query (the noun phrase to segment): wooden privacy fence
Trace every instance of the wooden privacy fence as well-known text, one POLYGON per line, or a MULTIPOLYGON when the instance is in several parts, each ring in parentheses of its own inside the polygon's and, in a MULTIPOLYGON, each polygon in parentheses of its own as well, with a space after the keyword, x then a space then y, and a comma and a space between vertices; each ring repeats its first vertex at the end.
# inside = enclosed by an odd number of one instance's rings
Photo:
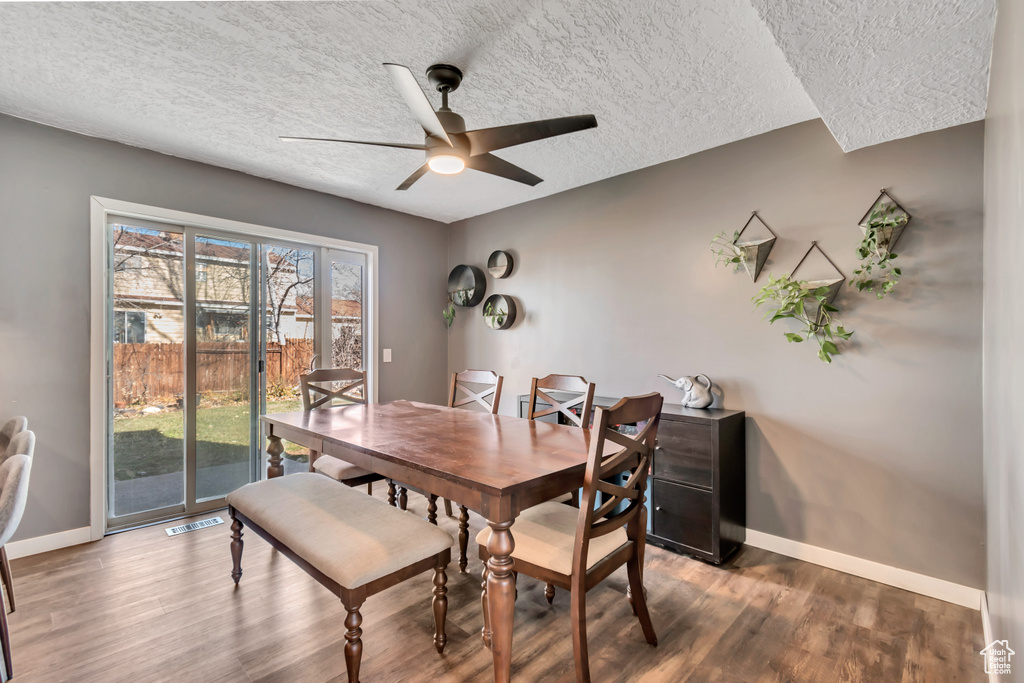
MULTIPOLYGON (((183 394, 184 370, 183 345, 174 343, 113 344, 114 403, 119 406, 147 403, 172 403, 183 394)), ((248 392, 251 365, 249 344, 245 342, 198 342, 197 347, 197 387, 199 392, 248 392)), ((314 354, 314 341, 305 339, 287 339, 285 344, 269 343, 267 350, 267 386, 282 385, 288 387, 297 386, 299 375, 308 370, 310 360, 314 354)))

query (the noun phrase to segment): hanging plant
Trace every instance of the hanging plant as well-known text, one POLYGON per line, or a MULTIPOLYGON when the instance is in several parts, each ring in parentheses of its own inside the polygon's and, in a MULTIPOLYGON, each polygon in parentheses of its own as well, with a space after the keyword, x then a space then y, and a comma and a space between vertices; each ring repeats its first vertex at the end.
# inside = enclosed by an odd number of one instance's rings
POLYGON ((715 265, 734 265, 734 271, 738 271, 743 268, 754 250, 736 244, 740 234, 739 230, 734 233, 733 238, 729 239, 724 231, 714 237, 710 243, 712 252, 715 257, 715 265))
POLYGON ((446 321, 447 327, 451 327, 454 321, 456 313, 455 312, 455 306, 450 294, 447 299, 446 305, 442 311, 442 314, 446 321))
POLYGON ((793 280, 789 274, 776 278, 770 274, 768 283, 752 299, 756 308, 765 303, 769 308, 764 317, 769 319, 770 324, 783 319, 795 319, 804 326, 798 333, 788 332, 784 334, 789 342, 799 343, 813 338, 819 346, 818 359, 830 364, 833 355, 840 354, 836 340, 848 340, 854 333, 844 328, 840 319, 835 314, 839 311, 828 301, 832 289, 827 286, 814 287, 809 281, 793 280))
POLYGON ((849 284, 861 291, 873 292, 879 301, 893 291, 901 275, 901 268, 892 264, 898 255, 890 251, 895 242, 910 219, 909 215, 894 202, 884 202, 881 198, 869 212, 868 217, 860 224, 865 234, 857 250, 858 257, 862 260, 860 267, 855 270, 849 284))

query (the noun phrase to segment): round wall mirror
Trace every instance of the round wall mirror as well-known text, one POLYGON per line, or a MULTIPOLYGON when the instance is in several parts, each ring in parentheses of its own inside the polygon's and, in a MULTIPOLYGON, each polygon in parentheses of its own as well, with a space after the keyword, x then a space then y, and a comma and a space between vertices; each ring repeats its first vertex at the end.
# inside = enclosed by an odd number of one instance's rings
POLYGON ((475 266, 459 265, 452 270, 448 278, 447 287, 448 293, 453 303, 458 306, 467 307, 475 306, 483 300, 486 289, 486 281, 482 270, 475 266))
POLYGON ((489 272, 495 279, 503 279, 508 277, 512 272, 514 265, 513 257, 508 252, 499 250, 493 252, 488 259, 487 266, 489 272))

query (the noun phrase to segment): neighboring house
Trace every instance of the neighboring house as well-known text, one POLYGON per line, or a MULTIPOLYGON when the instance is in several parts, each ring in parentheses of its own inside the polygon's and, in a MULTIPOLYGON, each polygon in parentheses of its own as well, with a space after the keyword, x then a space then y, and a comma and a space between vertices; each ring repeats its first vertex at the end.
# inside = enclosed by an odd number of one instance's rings
MULTIPOLYGON (((184 339, 183 298, 183 243, 181 234, 124 226, 114 226, 114 251, 113 318, 115 343, 182 343, 184 339)), ((208 240, 197 241, 195 271, 197 298, 196 319, 200 342, 238 342, 248 340, 251 292, 250 251, 225 242, 208 240)), ((267 256, 271 271, 267 317, 272 330, 271 340, 284 344, 288 338, 311 339, 313 334, 313 310, 311 262, 308 272, 290 250, 283 253, 270 252, 267 256)), ((359 301, 333 300, 332 305, 332 324, 350 327, 361 326, 361 305, 359 301)))

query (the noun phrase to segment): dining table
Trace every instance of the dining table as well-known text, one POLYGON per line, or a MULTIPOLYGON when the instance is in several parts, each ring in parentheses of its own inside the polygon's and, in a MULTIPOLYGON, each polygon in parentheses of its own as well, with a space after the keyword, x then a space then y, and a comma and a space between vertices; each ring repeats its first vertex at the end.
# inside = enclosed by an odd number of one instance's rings
POLYGON ((490 528, 486 577, 482 582, 483 642, 492 652, 495 682, 504 683, 510 680, 515 599, 514 550, 514 521, 521 511, 581 487, 592 433, 587 429, 399 399, 391 402, 349 405, 306 411, 261 415, 267 438, 268 478, 284 475, 282 439, 310 449, 311 459, 325 453, 409 487, 449 499, 481 515, 490 528))

